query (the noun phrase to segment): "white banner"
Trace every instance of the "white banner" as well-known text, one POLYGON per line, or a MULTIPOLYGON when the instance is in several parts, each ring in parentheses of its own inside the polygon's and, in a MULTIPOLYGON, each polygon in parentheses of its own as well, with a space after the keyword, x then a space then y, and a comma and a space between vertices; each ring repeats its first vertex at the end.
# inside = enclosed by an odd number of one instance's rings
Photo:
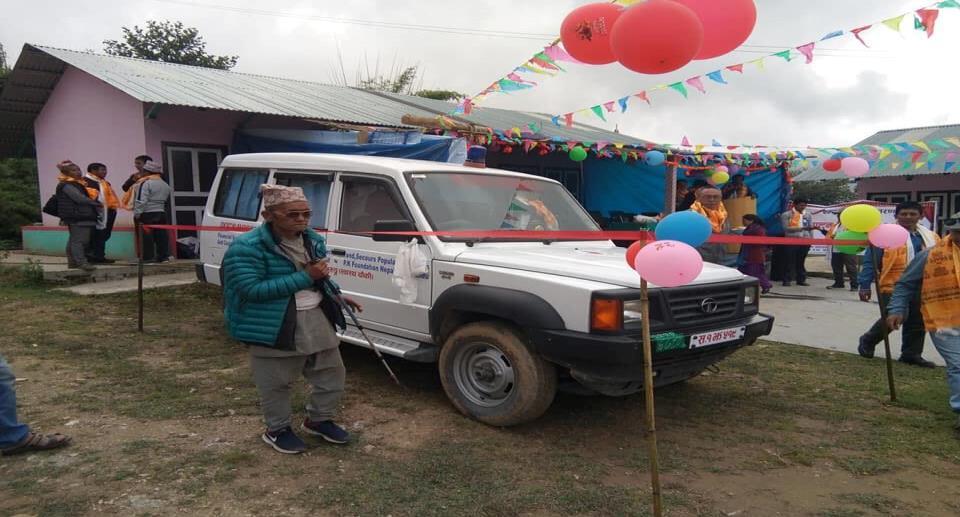
MULTIPOLYGON (((824 206, 809 204, 807 210, 811 216, 813 227, 828 231, 832 225, 838 222, 838 214, 847 207, 856 204, 871 204, 880 210, 883 224, 896 222, 895 213, 896 204, 882 203, 871 201, 855 201, 842 204, 824 206)), ((936 201, 921 202, 924 214, 919 224, 936 232, 935 224, 938 207, 936 201)), ((828 253, 830 246, 811 246, 810 255, 824 255, 828 253)), ((813 231, 813 238, 827 238, 821 231, 813 231)))

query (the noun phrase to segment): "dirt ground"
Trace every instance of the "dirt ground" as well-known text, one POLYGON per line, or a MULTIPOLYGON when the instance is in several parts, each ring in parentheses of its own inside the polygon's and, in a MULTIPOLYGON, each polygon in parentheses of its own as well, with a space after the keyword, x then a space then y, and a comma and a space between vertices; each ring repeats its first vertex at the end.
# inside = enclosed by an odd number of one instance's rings
MULTIPOLYGON (((262 428, 244 350, 224 337, 218 290, 198 285, 147 293, 147 333, 137 334, 133 295, 82 298, 17 283, 15 273, 7 272, 0 279, 0 309, 5 316, 0 348, 17 372, 21 418, 39 430, 73 434, 76 444, 58 452, 0 458, 0 515, 348 515, 609 516, 649 514, 650 489, 641 397, 611 398, 560 394, 547 414, 536 422, 516 428, 494 429, 463 417, 446 401, 434 366, 392 361, 407 389, 394 387, 369 351, 343 345, 349 380, 341 418, 356 440, 345 448, 311 441, 311 451, 298 457, 278 454, 258 440, 262 428)), ((657 392, 658 432, 667 516, 787 516, 960 515, 960 441, 952 430, 943 371, 896 366, 900 401, 888 402, 882 361, 768 342, 735 353, 717 371, 657 392)), ((302 389, 293 404, 302 408, 302 389)))

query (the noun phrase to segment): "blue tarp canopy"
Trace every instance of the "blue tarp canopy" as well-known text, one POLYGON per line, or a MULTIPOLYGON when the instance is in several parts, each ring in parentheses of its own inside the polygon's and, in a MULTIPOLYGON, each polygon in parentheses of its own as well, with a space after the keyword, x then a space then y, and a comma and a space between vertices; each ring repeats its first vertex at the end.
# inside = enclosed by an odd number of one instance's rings
POLYGON ((356 143, 357 133, 313 130, 289 130, 255 129, 235 131, 231 153, 289 152, 318 153, 377 156, 445 162, 458 161, 462 163, 465 156, 465 145, 462 140, 441 136, 423 135, 417 131, 405 132, 371 132, 369 143, 361 144, 356 143))
MULTIPOLYGON (((659 213, 663 211, 666 173, 666 166, 651 167, 641 162, 626 163, 616 159, 601 159, 592 157, 584 162, 583 178, 585 194, 584 203, 589 210, 608 215, 612 210, 636 214, 643 213, 659 213)), ((765 220, 770 233, 775 233, 780 227, 779 214, 785 211, 791 188, 784 180, 782 172, 767 172, 761 171, 745 176, 745 183, 757 196, 757 214, 765 220)), ((690 184, 703 176, 695 175, 686 178, 681 171, 677 178, 690 184)))

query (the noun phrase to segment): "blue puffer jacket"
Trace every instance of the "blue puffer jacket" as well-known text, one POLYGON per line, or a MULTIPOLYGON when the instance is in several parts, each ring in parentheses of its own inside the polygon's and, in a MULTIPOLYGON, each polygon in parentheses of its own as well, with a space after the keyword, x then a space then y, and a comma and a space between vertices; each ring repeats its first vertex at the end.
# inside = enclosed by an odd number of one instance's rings
MULTIPOLYGON (((268 224, 263 225, 237 237, 232 243, 226 253, 222 264, 225 304, 224 314, 230 337, 246 343, 287 350, 295 349, 294 337, 296 321, 295 292, 314 286, 314 281, 306 271, 297 271, 295 266, 281 250, 268 224)), ((344 328, 345 324, 342 312, 333 300, 331 289, 339 291, 339 287, 331 281, 319 286, 324 294, 322 308, 332 325, 344 328)), ((327 256, 324 238, 310 229, 303 233, 308 252, 316 259, 327 256)))

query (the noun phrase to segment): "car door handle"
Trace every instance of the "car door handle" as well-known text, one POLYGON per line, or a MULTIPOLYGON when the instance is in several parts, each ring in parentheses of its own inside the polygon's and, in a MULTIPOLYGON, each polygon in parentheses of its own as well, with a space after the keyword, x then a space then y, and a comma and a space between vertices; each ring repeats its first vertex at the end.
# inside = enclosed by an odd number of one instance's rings
POLYGON ((337 249, 330 249, 330 254, 338 256, 343 256, 347 255, 345 250, 337 249))

